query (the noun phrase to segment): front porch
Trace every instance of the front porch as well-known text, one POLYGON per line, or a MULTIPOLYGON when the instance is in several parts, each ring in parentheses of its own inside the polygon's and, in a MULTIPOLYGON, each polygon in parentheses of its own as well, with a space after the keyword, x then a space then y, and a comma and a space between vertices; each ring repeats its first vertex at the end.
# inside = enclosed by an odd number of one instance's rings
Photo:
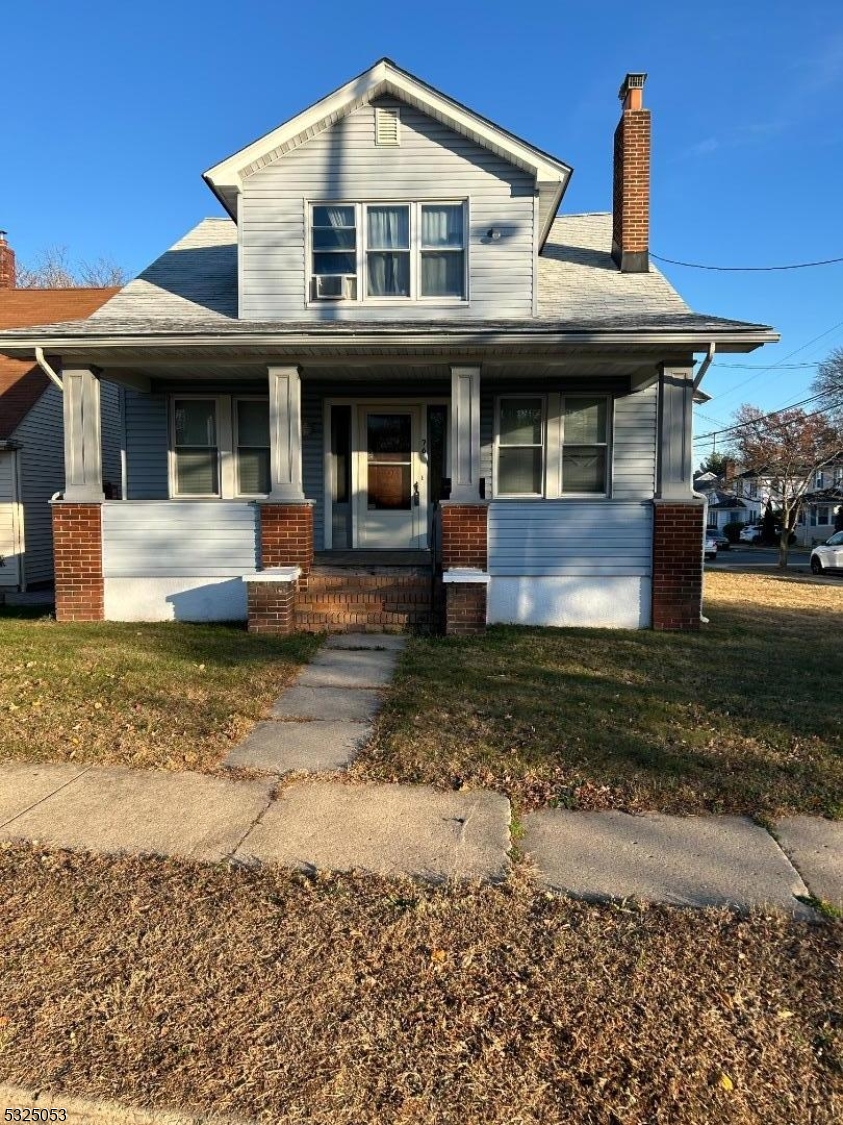
POLYGON ((166 370, 65 369, 67 491, 54 505, 59 619, 245 620, 259 630, 443 630, 452 634, 482 631, 488 622, 615 627, 692 627, 698 619, 701 560, 694 560, 694 544, 702 536, 702 512, 691 496, 685 444, 675 438, 690 416, 690 365, 668 371, 653 355, 619 355, 584 358, 449 363, 383 359, 343 367, 302 363, 263 366, 263 389, 251 364, 220 365, 201 380, 194 366, 168 364, 166 370), (121 482, 104 482, 98 429, 99 385, 106 378, 122 385, 124 432, 121 482), (692 559, 671 583, 676 553, 692 559))

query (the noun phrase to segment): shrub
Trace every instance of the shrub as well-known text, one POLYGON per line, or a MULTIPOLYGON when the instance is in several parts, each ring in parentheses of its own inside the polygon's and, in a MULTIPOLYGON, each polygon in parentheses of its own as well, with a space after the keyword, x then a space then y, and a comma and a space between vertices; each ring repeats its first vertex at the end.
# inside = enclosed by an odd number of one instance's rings
POLYGON ((747 525, 744 523, 737 522, 726 524, 722 532, 732 545, 739 542, 740 532, 747 525))

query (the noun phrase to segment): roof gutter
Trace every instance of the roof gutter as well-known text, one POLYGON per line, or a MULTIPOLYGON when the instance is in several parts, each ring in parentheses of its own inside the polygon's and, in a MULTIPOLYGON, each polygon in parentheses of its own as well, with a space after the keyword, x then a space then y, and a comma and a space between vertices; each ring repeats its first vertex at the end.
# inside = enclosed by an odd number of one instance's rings
POLYGON ((697 391, 713 360, 716 350, 716 341, 711 341, 708 346, 707 354, 700 366, 694 379, 692 386, 693 392, 697 391))
POLYGON ((34 350, 35 358, 38 365, 41 369, 63 394, 64 389, 63 382, 47 361, 42 346, 36 346, 34 350))

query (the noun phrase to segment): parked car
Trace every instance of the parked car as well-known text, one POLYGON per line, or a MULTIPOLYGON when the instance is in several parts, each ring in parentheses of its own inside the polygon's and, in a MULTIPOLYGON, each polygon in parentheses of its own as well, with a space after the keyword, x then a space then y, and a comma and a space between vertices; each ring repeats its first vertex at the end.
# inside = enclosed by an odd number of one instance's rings
POLYGON ((713 530, 707 533, 708 538, 713 539, 716 544, 719 551, 731 550, 731 542, 724 532, 713 530))
POLYGON ((763 525, 759 523, 745 526, 740 533, 739 540, 743 543, 757 544, 761 543, 763 535, 763 525))
POLYGON ((820 574, 826 570, 843 570, 843 531, 838 531, 828 539, 825 543, 814 548, 811 554, 810 563, 811 569, 814 574, 820 574))
POLYGON ((718 548, 718 544, 713 536, 707 534, 705 538, 704 547, 704 559, 709 561, 717 559, 718 548))

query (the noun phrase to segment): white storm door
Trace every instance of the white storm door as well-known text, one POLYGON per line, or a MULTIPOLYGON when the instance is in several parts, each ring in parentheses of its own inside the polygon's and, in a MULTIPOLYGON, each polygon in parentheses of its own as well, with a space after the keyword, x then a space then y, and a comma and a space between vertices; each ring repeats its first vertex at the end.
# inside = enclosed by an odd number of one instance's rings
POLYGON ((358 518, 357 523, 357 547, 365 548, 418 549, 427 547, 427 490, 426 467, 419 456, 421 445, 421 410, 419 406, 404 407, 388 405, 359 407, 357 473, 358 518))
POLYGON ((20 506, 18 502, 16 451, 0 452, 0 588, 16 587, 20 584, 21 566, 20 506))

